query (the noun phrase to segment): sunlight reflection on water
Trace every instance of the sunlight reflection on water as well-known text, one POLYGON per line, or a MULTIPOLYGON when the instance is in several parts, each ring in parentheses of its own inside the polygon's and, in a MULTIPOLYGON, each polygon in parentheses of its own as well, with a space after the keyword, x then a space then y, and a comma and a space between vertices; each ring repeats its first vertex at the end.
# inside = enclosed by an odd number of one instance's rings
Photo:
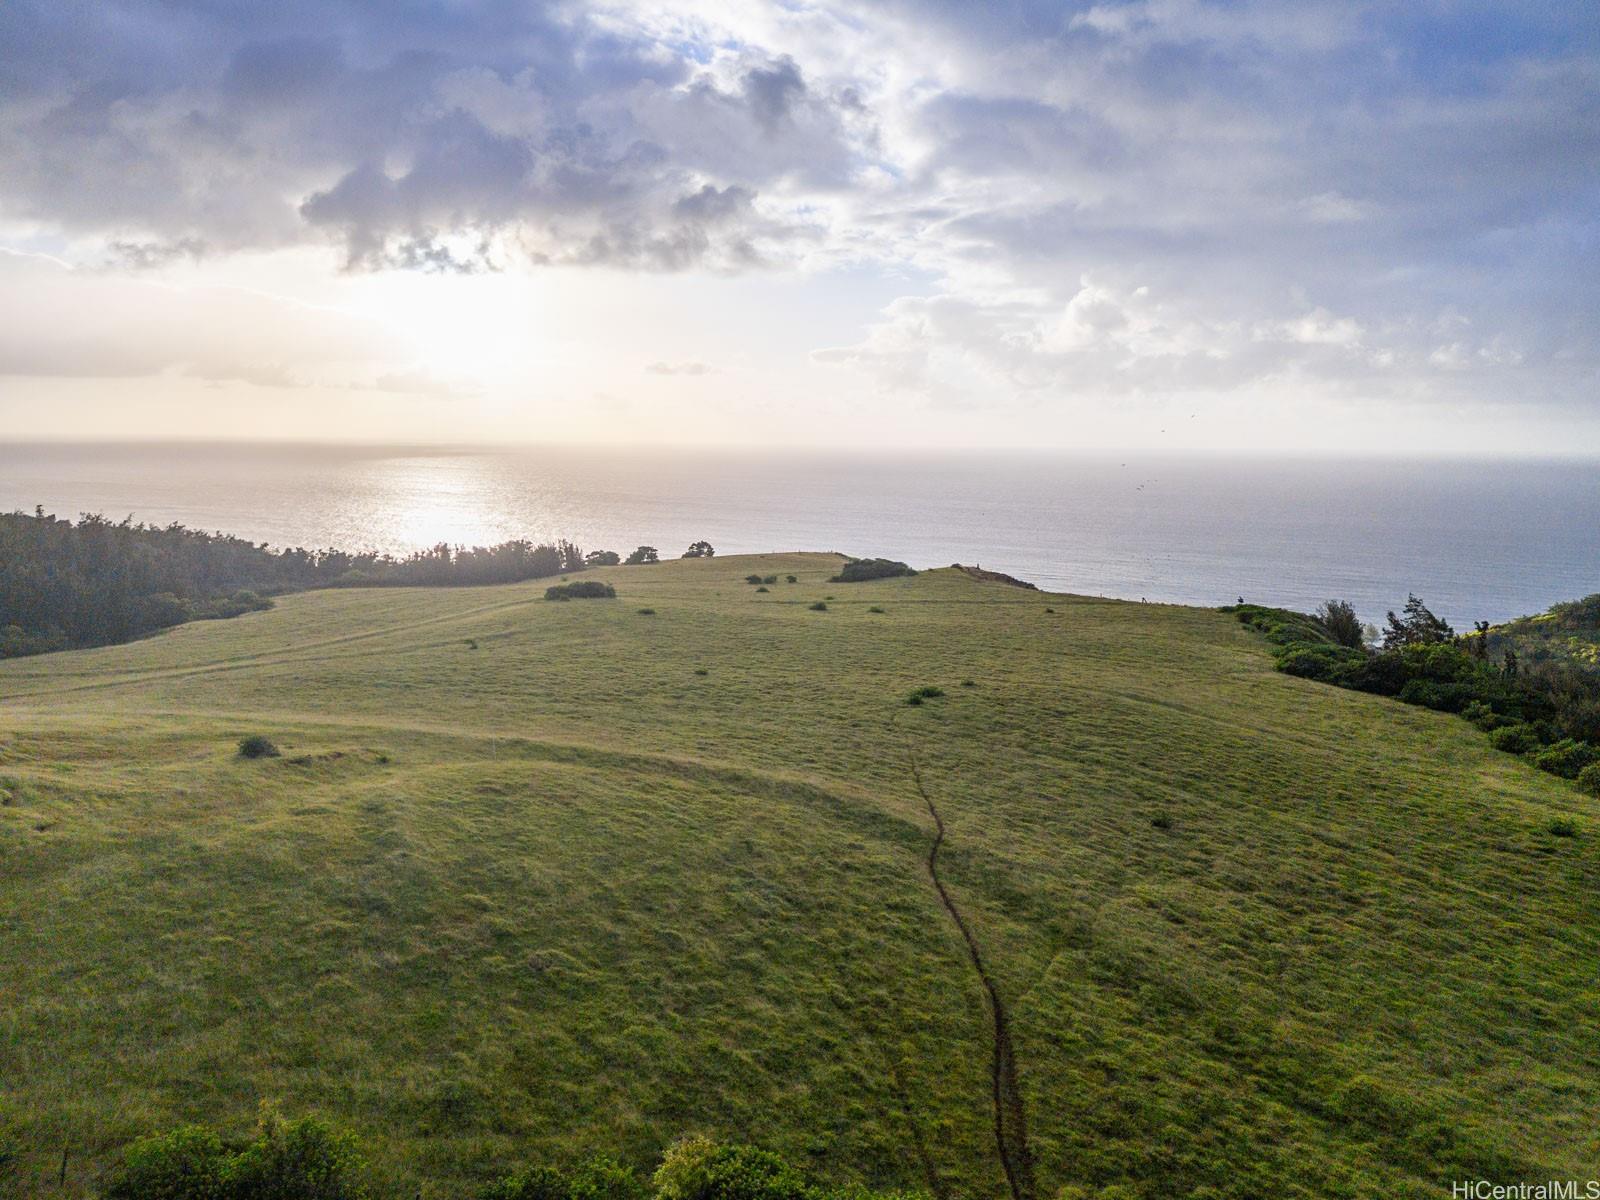
POLYGON ((648 542, 670 555, 703 536, 724 552, 811 549, 890 555, 924 566, 976 561, 1062 591, 1215 604, 1237 597, 1307 608, 1330 596, 1348 596, 1371 619, 1415 590, 1454 620, 1501 619, 1600 589, 1600 466, 1593 462, 1358 462, 969 455, 883 457, 553 449, 500 452, 312 446, 9 446, 0 446, 0 507, 31 509, 37 502, 65 516, 88 510, 223 530, 279 545, 370 547, 400 552, 436 543, 486 544, 513 538, 571 538, 586 548, 627 549, 648 542))

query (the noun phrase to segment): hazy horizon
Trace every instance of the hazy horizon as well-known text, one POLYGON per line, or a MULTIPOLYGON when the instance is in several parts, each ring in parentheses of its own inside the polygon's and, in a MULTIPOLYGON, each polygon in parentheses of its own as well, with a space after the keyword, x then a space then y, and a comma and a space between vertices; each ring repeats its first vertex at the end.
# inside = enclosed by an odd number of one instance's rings
POLYGON ((0 442, 0 510, 44 508, 67 519, 85 511, 226 532, 278 547, 323 546, 404 553, 438 544, 491 545, 517 538, 577 540, 585 549, 627 550, 648 543, 675 557, 692 540, 708 538, 722 554, 814 550, 902 559, 920 568, 979 562, 1051 589, 1207 605, 1248 598, 1307 610, 1338 594, 1376 621, 1415 590, 1455 622, 1511 618, 1594 592, 1600 584, 1600 489, 1586 460, 1341 458, 973 451, 674 450, 588 446, 513 448, 232 443, 197 453, 194 443, 101 443, 22 448, 0 442))

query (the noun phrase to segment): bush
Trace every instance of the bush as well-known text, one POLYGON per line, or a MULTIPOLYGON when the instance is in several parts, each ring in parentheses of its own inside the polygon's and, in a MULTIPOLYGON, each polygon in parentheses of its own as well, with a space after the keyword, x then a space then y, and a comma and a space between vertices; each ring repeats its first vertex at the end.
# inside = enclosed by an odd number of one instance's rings
POLYGON ((1600 798, 1600 761, 1583 767, 1576 776, 1576 781, 1583 790, 1592 795, 1600 798))
POLYGON ((1577 836, 1577 825, 1571 818, 1558 818, 1551 821, 1548 826, 1549 832, 1554 836, 1566 838, 1573 838, 1577 836))
POLYGON ((774 574, 765 576, 762 578, 761 582, 769 585, 778 583, 778 576, 774 574))
POLYGON ((798 583, 797 576, 790 574, 785 577, 787 583, 790 584, 798 583))
POLYGON ((809 606, 810 610, 815 611, 827 611, 827 604, 822 601, 818 601, 809 606))
POLYGON ((240 1146, 230 1146, 211 1130, 191 1125, 132 1143, 113 1172, 106 1193, 108 1200, 359 1200, 367 1194, 358 1179, 364 1168, 351 1138, 310 1117, 288 1123, 269 1112, 263 1116, 256 1138, 240 1146))
POLYGON ((279 756, 280 752, 274 743, 262 735, 257 734, 244 737, 238 744, 238 756, 248 759, 256 759, 279 756))
POLYGON ((1514 754, 1527 754, 1538 750, 1542 744, 1537 732, 1530 724, 1519 722, 1492 731, 1489 736, 1490 745, 1497 750, 1514 754))
POLYGON ((681 1141, 669 1149, 652 1180, 658 1200, 814 1200, 814 1192, 802 1176, 775 1154, 745 1146, 720 1146, 701 1136, 681 1141))
POLYGON ((1481 700, 1473 700, 1462 709, 1460 715, 1485 732, 1489 732, 1510 723, 1509 719, 1496 712, 1492 705, 1481 700))
POLYGON ((546 589, 545 596, 546 601, 566 601, 575 599, 598 598, 616 598, 616 591, 612 585, 596 580, 587 580, 552 586, 546 589))
POLYGON ((870 606, 866 611, 870 614, 876 614, 881 615, 887 611, 880 606, 870 606))
POLYGON ((918 700, 942 697, 946 694, 943 689, 935 685, 927 685, 916 689, 910 693, 910 697, 917 698, 918 700))
POLYGON ((352 1136, 334 1130, 315 1118, 307 1117, 289 1123, 270 1113, 263 1118, 259 1136, 228 1162, 224 1177, 224 1197, 251 1200, 357 1200, 367 1194, 355 1178, 363 1169, 352 1136))
POLYGON ((753 585, 760 585, 763 581, 763 577, 758 574, 751 573, 745 577, 745 583, 753 585))
POLYGON ((758 593, 769 593, 769 589, 765 585, 759 586, 754 590, 758 593))
POLYGON ((1533 759, 1534 765, 1540 769, 1567 779, 1576 779, 1583 769, 1595 763, 1598 756, 1594 747, 1587 743, 1570 738, 1565 738, 1535 753, 1533 759))
POLYGON ((595 1158, 582 1163, 568 1176, 544 1166, 529 1168, 498 1180, 479 1193, 480 1200, 644 1200, 647 1188, 632 1170, 607 1158, 595 1158))
POLYGON ((831 578, 829 582, 844 582, 851 583, 891 577, 913 576, 917 573, 904 562, 879 558, 853 560, 846 564, 837 575, 831 578))
POLYGON ((1364 662, 1364 655, 1345 647, 1325 644, 1294 645, 1274 657, 1278 669, 1292 675, 1336 684, 1346 679, 1364 662))

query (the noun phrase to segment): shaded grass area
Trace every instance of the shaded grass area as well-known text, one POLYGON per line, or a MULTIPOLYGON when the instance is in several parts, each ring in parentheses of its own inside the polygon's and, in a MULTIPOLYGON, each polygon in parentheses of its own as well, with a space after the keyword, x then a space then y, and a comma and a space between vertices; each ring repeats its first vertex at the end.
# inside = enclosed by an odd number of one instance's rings
POLYGON ((1600 1157, 1591 1115, 1600 1099, 1596 805, 1505 754, 1457 719, 1277 674, 1258 639, 1218 612, 1035 595, 947 570, 829 589, 839 557, 790 554, 595 570, 625 605, 545 604, 541 587, 305 594, 227 624, 182 627, 148 642, 0 665, 0 948, 0 1111, 34 1189, 49 1195, 63 1144, 74 1146, 66 1193, 85 1194, 119 1143, 186 1118, 248 1126, 260 1099, 321 1111, 367 1133, 397 1195, 441 1195, 525 1161, 610 1152, 642 1166, 690 1131, 764 1144, 829 1180, 1002 1196, 989 1101, 990 1019, 963 945, 925 875, 932 826, 905 765, 911 745, 947 828, 938 866, 1007 1005, 1040 1196, 1125 1186, 1136 1196, 1441 1196, 1452 1177, 1580 1174, 1600 1157), (257 733, 283 757, 243 761, 237 742, 257 733), (767 596, 743 582, 749 573, 797 577, 767 596))

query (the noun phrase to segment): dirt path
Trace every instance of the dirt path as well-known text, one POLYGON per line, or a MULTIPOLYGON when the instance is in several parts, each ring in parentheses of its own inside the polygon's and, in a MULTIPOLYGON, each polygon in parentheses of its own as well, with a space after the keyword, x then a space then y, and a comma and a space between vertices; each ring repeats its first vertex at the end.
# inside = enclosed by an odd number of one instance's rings
POLYGON ((995 1139, 998 1154, 1013 1200, 1034 1200, 1036 1190, 1031 1153, 1028 1145, 1025 1108, 1019 1085, 1008 1015, 997 987, 985 966, 977 940, 938 874, 938 855, 946 836, 945 823, 923 784, 914 751, 907 751, 914 783, 934 822, 937 831, 927 857, 927 870, 943 905, 962 936, 974 968, 985 990, 993 1024, 992 1089, 995 1139))

